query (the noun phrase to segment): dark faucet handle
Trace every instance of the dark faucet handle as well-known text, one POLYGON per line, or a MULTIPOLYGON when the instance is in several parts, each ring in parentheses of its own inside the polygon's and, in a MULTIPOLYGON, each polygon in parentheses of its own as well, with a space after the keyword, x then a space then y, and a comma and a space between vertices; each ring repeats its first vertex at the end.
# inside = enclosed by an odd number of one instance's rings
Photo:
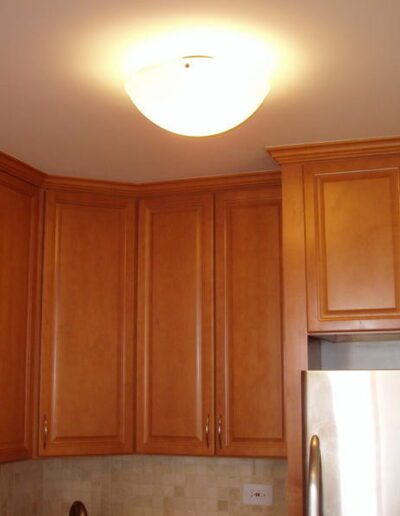
POLYGON ((87 510, 85 506, 82 502, 78 501, 75 501, 71 506, 69 513, 69 516, 88 516, 88 514, 87 510))

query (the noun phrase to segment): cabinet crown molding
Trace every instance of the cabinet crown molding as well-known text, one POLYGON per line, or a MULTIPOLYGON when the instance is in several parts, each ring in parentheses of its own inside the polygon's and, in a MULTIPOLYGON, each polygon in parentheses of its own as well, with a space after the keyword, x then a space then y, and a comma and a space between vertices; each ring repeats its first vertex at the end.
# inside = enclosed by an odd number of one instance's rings
POLYGON ((18 178, 24 181, 37 186, 41 186, 47 176, 46 174, 23 162, 0 151, 0 171, 18 178))
POLYGON ((266 147, 267 151, 278 164, 299 163, 329 159, 336 159, 350 157, 365 157, 379 155, 400 154, 400 136, 379 138, 351 140, 300 144, 285 146, 266 147))
POLYGON ((152 182, 146 183, 130 183, 106 181, 99 180, 67 177, 50 175, 46 177, 43 185, 46 189, 57 190, 71 190, 94 193, 108 193, 125 196, 141 198, 169 194, 174 194, 204 191, 225 190, 238 187, 280 186, 280 171, 261 171, 227 175, 222 175, 152 182))
POLYGON ((164 180, 149 182, 128 182, 103 180, 47 174, 19 160, 0 151, 0 171, 46 190, 63 190, 80 192, 122 196, 133 198, 145 198, 154 196, 204 191, 213 191, 228 190, 234 188, 250 188, 262 186, 275 186, 280 187, 281 181, 280 170, 248 172, 233 174, 199 177, 171 180, 164 180))

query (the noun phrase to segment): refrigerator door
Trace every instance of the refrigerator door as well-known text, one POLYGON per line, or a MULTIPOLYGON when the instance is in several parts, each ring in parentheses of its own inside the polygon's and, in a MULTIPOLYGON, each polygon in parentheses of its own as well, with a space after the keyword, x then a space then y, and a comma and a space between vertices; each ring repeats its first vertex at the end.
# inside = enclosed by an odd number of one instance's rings
POLYGON ((382 371, 308 371, 303 373, 304 453, 307 507, 306 516, 400 516, 400 370, 382 371))

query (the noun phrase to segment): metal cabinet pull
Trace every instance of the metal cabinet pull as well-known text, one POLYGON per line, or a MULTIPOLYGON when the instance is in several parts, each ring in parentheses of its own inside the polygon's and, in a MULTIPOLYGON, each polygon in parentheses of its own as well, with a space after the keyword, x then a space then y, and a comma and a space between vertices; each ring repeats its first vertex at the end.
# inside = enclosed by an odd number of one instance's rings
POLYGON ((321 511, 322 500, 321 493, 321 465, 320 442, 317 435, 313 435, 310 442, 309 461, 308 483, 307 490, 307 516, 321 516, 322 512, 321 511))
POLYGON ((208 414, 207 417, 205 426, 205 430, 206 444, 207 448, 209 448, 209 421, 210 417, 208 414))
POLYGON ((222 416, 219 416, 218 418, 217 427, 217 431, 218 437, 219 447, 222 448, 222 416))
POLYGON ((43 447, 45 450, 47 445, 48 427, 48 421, 46 416, 44 416, 43 419, 43 447))

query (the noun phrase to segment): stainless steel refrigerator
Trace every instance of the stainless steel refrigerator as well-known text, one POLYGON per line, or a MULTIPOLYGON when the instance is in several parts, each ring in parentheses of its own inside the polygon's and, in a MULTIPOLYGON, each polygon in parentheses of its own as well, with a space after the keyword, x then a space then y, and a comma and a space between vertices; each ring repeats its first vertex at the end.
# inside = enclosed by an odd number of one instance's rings
POLYGON ((303 373, 304 455, 306 490, 306 516, 400 516, 400 370, 372 371, 308 371, 303 373))

